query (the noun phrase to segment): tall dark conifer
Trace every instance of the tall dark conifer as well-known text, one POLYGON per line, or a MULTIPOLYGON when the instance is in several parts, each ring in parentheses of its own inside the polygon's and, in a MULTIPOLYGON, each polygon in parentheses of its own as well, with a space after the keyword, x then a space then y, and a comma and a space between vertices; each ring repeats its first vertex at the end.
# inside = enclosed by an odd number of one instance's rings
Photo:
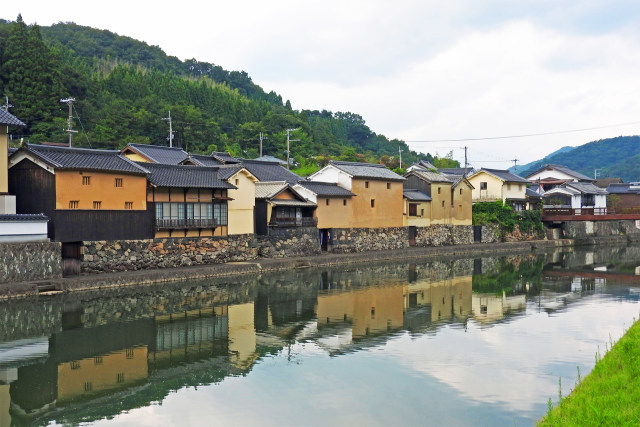
POLYGON ((20 14, 12 25, 9 35, 4 45, 0 70, 0 77, 3 81, 4 95, 9 97, 11 102, 14 106, 13 112, 25 122, 31 131, 36 122, 51 122, 52 113, 59 108, 59 99, 65 95, 62 91, 59 76, 59 65, 55 58, 42 40, 38 25, 33 25, 30 29, 23 21, 20 14))

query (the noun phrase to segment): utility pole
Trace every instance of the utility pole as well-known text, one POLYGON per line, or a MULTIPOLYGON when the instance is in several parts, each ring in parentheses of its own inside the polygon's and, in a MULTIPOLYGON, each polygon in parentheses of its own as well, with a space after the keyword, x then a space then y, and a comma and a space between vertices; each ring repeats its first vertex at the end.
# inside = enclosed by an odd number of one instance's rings
POLYGON ((263 148, 262 150, 263 144, 263 140, 268 139, 268 138, 264 136, 263 132, 260 132, 259 136, 260 146, 260 157, 262 157, 263 153, 263 148))
POLYGON ((468 147, 466 146, 464 146, 464 162, 464 171, 463 176, 467 177, 466 176, 468 164, 467 153, 468 147))
POLYGON ((516 158, 512 160, 509 161, 515 162, 514 163, 514 173, 517 173, 517 162, 520 160, 516 158))
POLYGON ((73 121, 72 122, 73 116, 73 103, 75 100, 75 98, 67 98, 65 99, 60 99, 61 104, 62 103, 66 103, 67 104, 69 109, 68 124, 66 131, 67 132, 69 133, 69 147, 72 147, 72 137, 73 133, 77 133, 78 132, 72 129, 73 121))
POLYGON ((13 107, 13 105, 9 103, 8 97, 5 97, 5 104, 1 107, 7 112, 9 112, 9 108, 13 107))
POLYGON ((168 117, 164 118, 163 118, 160 120, 168 121, 169 125, 169 138, 168 136, 170 147, 172 147, 173 136, 172 125, 172 119, 170 113, 170 109, 169 112, 168 117))
POLYGON ((599 172, 598 171, 602 169, 595 169, 594 167, 594 180, 596 180, 598 178, 599 174, 599 172))
POLYGON ((401 170, 402 168, 402 151, 403 151, 400 147, 399 145, 399 166, 401 170))
POLYGON ((290 132, 296 131, 300 128, 297 128, 293 129, 286 129, 287 135, 287 169, 290 169, 290 142, 292 142, 301 141, 298 139, 294 140, 290 140, 290 132))

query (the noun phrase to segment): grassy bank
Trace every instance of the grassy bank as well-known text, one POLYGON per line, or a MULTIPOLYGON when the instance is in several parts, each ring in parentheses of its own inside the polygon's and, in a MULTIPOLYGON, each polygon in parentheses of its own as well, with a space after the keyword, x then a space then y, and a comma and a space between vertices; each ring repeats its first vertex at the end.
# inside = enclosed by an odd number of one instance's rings
POLYGON ((637 321, 625 334, 606 354, 603 358, 598 360, 592 372, 578 384, 572 393, 566 397, 543 418, 537 425, 542 426, 635 426, 640 425, 640 321, 637 321))

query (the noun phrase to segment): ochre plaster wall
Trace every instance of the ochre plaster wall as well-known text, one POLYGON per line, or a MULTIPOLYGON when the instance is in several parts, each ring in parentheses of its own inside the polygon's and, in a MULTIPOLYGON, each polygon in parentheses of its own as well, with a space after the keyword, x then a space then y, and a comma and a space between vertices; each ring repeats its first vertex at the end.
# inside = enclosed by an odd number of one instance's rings
POLYGON ((327 228, 346 228, 350 227, 351 221, 351 216, 353 208, 353 198, 329 198, 317 197, 317 206, 315 214, 318 219, 318 223, 317 227, 320 229, 327 228))
POLYGON ((451 223, 455 225, 472 225, 472 189, 466 184, 462 183, 452 189, 453 199, 452 214, 452 219, 451 223))
POLYGON ((447 183, 440 183, 436 182, 431 184, 431 224, 451 224, 451 184, 447 183))
POLYGON ((133 202, 133 210, 146 210, 145 194, 147 181, 145 176, 131 175, 89 171, 69 171, 57 170, 55 174, 56 200, 56 209, 69 209, 69 201, 78 201, 78 209, 94 209, 93 201, 101 201, 101 210, 125 210, 125 202, 133 202), (115 187, 115 178, 122 178, 122 187, 115 187), (90 177, 89 185, 83 185, 83 177, 90 177))
POLYGON ((228 190, 228 196, 233 199, 228 202, 228 234, 250 234, 254 233, 254 217, 255 195, 255 181, 246 171, 242 170, 227 181, 238 188, 228 190))
POLYGON ((412 226, 423 227, 431 225, 431 202, 423 201, 425 202, 411 202, 405 198, 404 205, 403 226, 412 226), (409 204, 417 204, 417 216, 409 216, 409 204))
POLYGON ((401 227, 403 224, 403 186, 402 182, 392 181, 382 181, 367 179, 352 179, 352 183, 351 190, 356 196, 352 198, 351 228, 372 228, 401 227), (371 207, 371 199, 375 200, 374 207, 371 207), (365 182, 368 182, 368 188, 366 188, 365 182), (386 187, 389 183, 389 189, 386 187))

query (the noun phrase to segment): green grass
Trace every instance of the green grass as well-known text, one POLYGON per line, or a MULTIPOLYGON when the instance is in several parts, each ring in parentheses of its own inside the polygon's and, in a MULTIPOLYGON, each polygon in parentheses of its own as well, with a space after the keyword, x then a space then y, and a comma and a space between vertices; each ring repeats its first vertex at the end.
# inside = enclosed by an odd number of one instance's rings
POLYGON ((640 426, 640 322, 638 320, 601 360, 596 353, 596 364, 592 372, 578 384, 570 395, 560 400, 559 404, 550 410, 544 418, 538 422, 538 426, 640 426))

